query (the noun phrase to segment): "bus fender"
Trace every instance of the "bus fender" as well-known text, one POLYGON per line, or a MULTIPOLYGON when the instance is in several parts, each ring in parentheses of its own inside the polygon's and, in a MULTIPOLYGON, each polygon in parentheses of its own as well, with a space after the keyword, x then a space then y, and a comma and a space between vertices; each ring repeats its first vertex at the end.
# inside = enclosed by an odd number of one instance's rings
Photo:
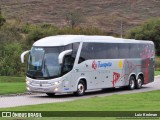
POLYGON ((142 72, 139 72, 136 77, 136 81, 138 79, 139 75, 141 75, 142 74, 144 78, 144 76, 142 72))
POLYGON ((128 77, 128 82, 130 78, 132 75, 135 77, 136 80, 136 74, 134 73, 130 73, 130 75, 128 77))

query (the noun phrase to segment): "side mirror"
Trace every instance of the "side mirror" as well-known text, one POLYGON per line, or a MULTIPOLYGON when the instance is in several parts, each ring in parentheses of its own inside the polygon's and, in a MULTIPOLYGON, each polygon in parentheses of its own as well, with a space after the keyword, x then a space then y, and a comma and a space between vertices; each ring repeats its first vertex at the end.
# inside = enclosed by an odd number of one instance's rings
POLYGON ((69 55, 72 51, 71 48, 70 50, 66 50, 60 53, 58 57, 59 64, 62 64, 63 60, 65 55, 69 55))
POLYGON ((31 51, 29 50, 24 52, 21 54, 21 63, 24 63, 24 56, 31 51))

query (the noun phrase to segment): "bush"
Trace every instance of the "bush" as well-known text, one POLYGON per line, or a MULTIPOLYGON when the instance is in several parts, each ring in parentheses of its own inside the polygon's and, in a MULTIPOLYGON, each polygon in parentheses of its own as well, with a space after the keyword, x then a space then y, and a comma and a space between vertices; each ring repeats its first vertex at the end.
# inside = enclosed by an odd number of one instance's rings
POLYGON ((142 25, 132 29, 126 34, 126 38, 136 39, 143 40, 150 40, 154 42, 155 43, 156 53, 158 55, 160 55, 160 49, 159 51, 160 46, 159 42, 160 44, 160 18, 157 19, 155 19, 149 20, 142 24, 142 25))
POLYGON ((27 44, 30 45, 31 45, 36 41, 40 39, 48 36, 57 35, 59 30, 58 29, 57 27, 47 24, 41 24, 43 25, 39 25, 35 26, 37 25, 30 25, 25 27, 27 28, 22 30, 24 30, 24 32, 28 33, 26 39, 27 44))
POLYGON ((155 68, 158 72, 160 69, 160 57, 157 56, 155 59, 155 68))
POLYGON ((22 46, 18 43, 12 42, 14 43, 8 43, 4 44, 4 46, 2 48, 0 55, 0 75, 8 76, 9 75, 20 75, 22 74, 21 69, 22 68, 20 60, 20 55, 22 52, 22 46))
POLYGON ((7 23, 2 26, 0 30, 0 47, 3 46, 4 43, 15 42, 17 42, 22 43, 24 40, 24 36, 22 32, 21 33, 22 30, 21 29, 22 25, 15 22, 13 23, 7 23))

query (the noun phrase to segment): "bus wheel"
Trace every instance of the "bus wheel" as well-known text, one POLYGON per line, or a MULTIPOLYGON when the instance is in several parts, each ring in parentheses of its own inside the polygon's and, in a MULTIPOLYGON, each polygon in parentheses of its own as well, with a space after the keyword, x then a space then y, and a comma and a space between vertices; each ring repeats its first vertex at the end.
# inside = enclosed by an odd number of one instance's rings
POLYGON ((45 93, 50 97, 56 96, 55 95, 55 93, 45 93))
POLYGON ((84 95, 85 93, 85 82, 81 80, 80 80, 77 86, 77 92, 76 90, 75 95, 80 96, 84 95))
POLYGON ((138 89, 142 88, 143 80, 142 76, 139 76, 137 80, 136 81, 136 88, 138 89))
POLYGON ((135 89, 135 85, 136 85, 135 81, 135 77, 131 76, 129 80, 129 86, 128 86, 130 90, 131 90, 135 89))

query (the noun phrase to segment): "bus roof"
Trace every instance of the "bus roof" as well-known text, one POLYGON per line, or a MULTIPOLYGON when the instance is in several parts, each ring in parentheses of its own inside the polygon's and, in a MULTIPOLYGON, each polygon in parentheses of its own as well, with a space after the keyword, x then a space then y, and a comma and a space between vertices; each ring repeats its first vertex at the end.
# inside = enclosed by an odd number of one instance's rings
POLYGON ((62 46, 73 43, 78 42, 92 42, 107 43, 146 43, 153 44, 153 42, 151 41, 136 40, 132 39, 117 38, 110 36, 94 36, 78 35, 58 35, 56 36, 51 36, 43 38, 37 41, 32 45, 35 46, 62 46))

